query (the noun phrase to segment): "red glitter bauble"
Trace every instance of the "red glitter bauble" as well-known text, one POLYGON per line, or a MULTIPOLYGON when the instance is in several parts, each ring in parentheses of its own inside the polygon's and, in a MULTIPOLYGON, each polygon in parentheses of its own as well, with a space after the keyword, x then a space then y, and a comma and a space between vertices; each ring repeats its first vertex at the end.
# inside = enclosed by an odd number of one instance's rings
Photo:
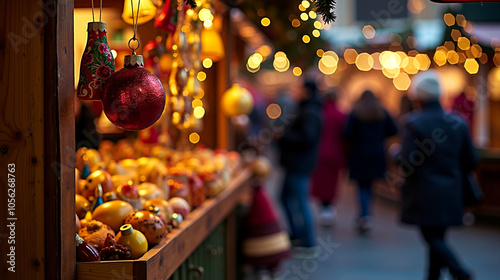
POLYGON ((125 60, 125 67, 113 74, 107 81, 103 89, 102 100, 104 112, 110 121, 117 126, 125 130, 142 130, 154 124, 160 117, 164 109, 165 103, 165 91, 158 77, 147 70, 143 67, 142 56, 137 55, 131 57, 140 57, 137 61, 133 58, 131 63, 130 57, 125 60))

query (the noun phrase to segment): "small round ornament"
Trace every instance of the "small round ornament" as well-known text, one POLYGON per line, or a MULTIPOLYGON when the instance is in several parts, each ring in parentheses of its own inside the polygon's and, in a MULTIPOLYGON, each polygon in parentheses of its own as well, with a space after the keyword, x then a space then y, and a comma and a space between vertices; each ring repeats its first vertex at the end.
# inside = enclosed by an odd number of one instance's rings
POLYGON ((133 54, 125 57, 124 67, 112 75, 105 84, 102 97, 104 112, 110 121, 117 126, 125 130, 140 130, 151 126, 160 118, 165 106, 165 91, 158 77, 145 69, 142 56, 133 54))

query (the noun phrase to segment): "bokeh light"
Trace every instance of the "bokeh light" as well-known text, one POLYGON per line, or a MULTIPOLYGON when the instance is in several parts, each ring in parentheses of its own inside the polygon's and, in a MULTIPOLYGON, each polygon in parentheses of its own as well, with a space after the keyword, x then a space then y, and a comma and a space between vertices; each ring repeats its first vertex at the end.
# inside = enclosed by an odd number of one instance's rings
POLYGON ((194 144, 197 144, 200 140, 200 135, 198 133, 194 132, 189 135, 189 141, 194 144))
POLYGON ((411 81, 409 77, 406 73, 399 73, 393 80, 393 84, 398 90, 403 91, 408 90, 409 86, 411 85, 411 81))
POLYGON ((445 13, 443 17, 444 21, 447 26, 451 26, 455 24, 455 17, 450 13, 445 13))
POLYGON ((475 74, 477 73, 479 69, 479 65, 475 59, 472 59, 470 58, 466 60, 464 64, 464 67, 467 72, 471 74, 475 74))
POLYGON ((268 105, 266 109, 266 113, 270 119, 276 119, 280 117, 282 113, 282 109, 281 108, 278 104, 274 103, 272 103, 268 105))
POLYGON ((361 71, 368 71, 372 69, 374 63, 373 58, 370 54, 366 53, 362 53, 358 55, 355 62, 356 67, 361 71))
POLYGON ((375 36, 376 32, 373 26, 369 25, 365 25, 362 30, 362 32, 365 38, 368 39, 373 39, 375 36))
POLYGON ((294 67, 293 70, 293 74, 296 76, 301 76, 302 74, 302 69, 299 67, 294 67))
POLYGON ((202 61, 202 65, 206 68, 207 68, 207 69, 212 67, 213 66, 213 62, 210 58, 206 58, 202 61))
POLYGON ((349 48, 344 51, 344 58, 348 64, 354 64, 358 55, 357 51, 354 49, 349 48))

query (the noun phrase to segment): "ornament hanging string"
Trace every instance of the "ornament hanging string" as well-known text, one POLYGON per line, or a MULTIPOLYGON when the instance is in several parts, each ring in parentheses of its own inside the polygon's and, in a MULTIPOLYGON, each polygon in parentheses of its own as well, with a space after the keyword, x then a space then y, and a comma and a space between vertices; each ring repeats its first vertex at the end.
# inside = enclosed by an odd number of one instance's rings
POLYGON ((129 1, 131 2, 132 20, 133 28, 134 33, 132 38, 129 40, 128 45, 131 50, 133 55, 136 55, 136 51, 139 47, 140 45, 140 41, 136 38, 137 30, 137 25, 139 14, 140 0, 138 0, 137 11, 135 17, 134 14, 134 9, 133 0, 129 1), (135 48, 131 47, 131 42, 133 41, 137 41, 137 47, 135 48))
MULTIPOLYGON (((94 15, 94 0, 91 1, 92 5, 92 16, 93 22, 95 22, 94 15)), ((100 0, 100 7, 99 22, 101 22, 102 8, 102 0, 100 0)))

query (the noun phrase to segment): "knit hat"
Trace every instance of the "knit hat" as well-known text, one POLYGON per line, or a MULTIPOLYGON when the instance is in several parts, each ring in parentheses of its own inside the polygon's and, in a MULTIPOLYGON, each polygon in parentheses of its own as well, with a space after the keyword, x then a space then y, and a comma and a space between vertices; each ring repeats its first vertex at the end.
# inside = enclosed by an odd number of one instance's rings
POLYGON ((276 214, 266 194, 260 185, 254 188, 253 199, 245 220, 246 222, 246 228, 242 251, 245 256, 248 263, 255 266, 261 266, 274 267, 278 266, 279 262, 285 258, 289 257, 290 253, 291 244, 287 233, 280 228, 276 214))
POLYGON ((421 72, 414 77, 412 82, 412 86, 410 90, 409 95, 410 99, 415 100, 424 101, 422 102, 438 101, 441 92, 439 80, 438 81, 439 73, 433 70, 429 70, 424 72, 421 72))

